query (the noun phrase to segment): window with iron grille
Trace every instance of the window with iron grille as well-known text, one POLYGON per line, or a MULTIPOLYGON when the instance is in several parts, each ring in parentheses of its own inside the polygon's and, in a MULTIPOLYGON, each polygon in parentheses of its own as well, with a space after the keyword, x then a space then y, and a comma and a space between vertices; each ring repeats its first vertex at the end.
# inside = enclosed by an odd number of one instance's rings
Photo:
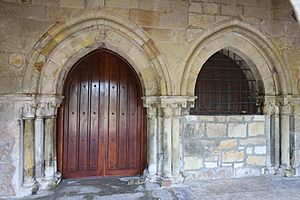
POLYGON ((248 68, 246 63, 237 55, 228 50, 223 49, 211 56, 203 66, 197 78, 195 90, 195 96, 197 96, 195 107, 191 110, 191 114, 199 115, 234 114, 258 114, 260 111, 258 104, 258 91, 255 79, 250 69, 248 68))

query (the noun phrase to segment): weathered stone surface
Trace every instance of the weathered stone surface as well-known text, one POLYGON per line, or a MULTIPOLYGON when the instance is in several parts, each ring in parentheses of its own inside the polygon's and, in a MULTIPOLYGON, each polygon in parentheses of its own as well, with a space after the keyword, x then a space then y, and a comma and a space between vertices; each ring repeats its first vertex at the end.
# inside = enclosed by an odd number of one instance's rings
POLYGON ((265 127, 264 123, 258 122, 257 123, 253 123, 249 124, 249 134, 250 138, 251 136, 255 136, 264 135, 265 133, 265 127))
POLYGON ((233 177, 234 173, 232 168, 230 167, 223 167, 216 169, 214 174, 213 174, 212 178, 224 178, 233 177))
POLYGON ((184 165, 185 170, 190 170, 201 169, 199 168, 203 167, 203 160, 198 157, 184 157, 184 165))
POLYGON ((252 154, 253 152, 253 147, 247 147, 246 151, 248 155, 249 154, 252 154))
POLYGON ((203 3, 203 12, 206 14, 211 14, 211 15, 215 14, 219 14, 220 12, 220 6, 219 4, 211 3, 203 3))
POLYGON ((232 162, 243 161, 244 159, 244 152, 242 151, 231 151, 227 152, 223 152, 225 153, 222 155, 222 162, 232 162))
POLYGON ((186 124, 186 126, 184 128, 184 138, 190 140, 190 139, 201 138, 204 136, 205 130, 205 124, 203 123, 200 123, 196 124, 186 124))
POLYGON ((6 136, 8 137, 1 137, 1 134, 0 136, 0 163, 9 163, 11 159, 12 148, 14 144, 14 142, 13 138, 6 136))
POLYGON ((154 26, 158 24, 159 20, 160 19, 156 16, 159 16, 159 13, 157 12, 149 11, 135 10, 131 10, 130 13, 130 19, 137 23, 138 24, 142 26, 154 26))
POLYGON ((13 174, 15 170, 13 166, 10 164, 0 164, 0 172, 1 170, 0 177, 0 197, 2 196, 15 195, 15 192, 13 187, 12 186, 12 180, 13 174))
POLYGON ((207 168, 217 168, 218 167, 218 163, 216 162, 204 162, 204 166, 207 168))
POLYGON ((248 156, 247 160, 246 158, 246 163, 250 165, 259 166, 264 166, 266 161, 266 160, 265 156, 248 156))
POLYGON ((223 149, 235 149, 237 146, 237 140, 235 139, 229 139, 227 140, 223 140, 221 141, 219 146, 218 147, 218 148, 223 149))
POLYGON ((203 13, 202 3, 198 2, 191 1, 193 2, 190 2, 189 8, 189 12, 192 13, 199 13, 199 14, 203 13))
POLYGON ((188 15, 188 26, 191 28, 206 28, 210 26, 210 25, 214 23, 215 19, 215 17, 211 15, 201 15, 192 13, 188 15))
POLYGON ((242 15, 243 9, 244 8, 240 5, 222 5, 221 8, 221 14, 224 15, 228 15, 233 16, 242 15))
POLYGON ((255 168, 238 168, 240 169, 236 169, 236 176, 239 177, 254 176, 259 176, 260 174, 260 170, 255 168))
POLYGON ((226 124, 214 123, 210 123, 206 124, 206 132, 208 137, 210 138, 225 137, 227 133, 227 128, 226 124))
POLYGON ((232 123, 228 124, 228 136, 231 137, 246 137, 247 129, 246 130, 247 126, 246 124, 245 124, 232 123))
POLYGON ((219 142, 215 140, 197 140, 193 139, 195 140, 190 140, 186 141, 184 146, 185 154, 191 156, 191 155, 196 156, 207 156, 214 152, 216 148, 219 144, 219 142))
POLYGON ((138 0, 122 0, 124 1, 116 0, 106 0, 105 3, 106 6, 111 7, 127 8, 129 9, 130 8, 138 8, 138 0))
POLYGON ((254 153, 257 154, 266 154, 266 146, 258 146, 254 147, 254 153))
POLYGON ((60 0, 59 2, 59 6, 64 7, 72 8, 77 9, 84 9, 85 7, 85 0, 60 0))
POLYGON ((243 139, 239 140, 239 144, 242 145, 262 145, 266 144, 266 139, 264 138, 249 138, 247 139, 243 139))

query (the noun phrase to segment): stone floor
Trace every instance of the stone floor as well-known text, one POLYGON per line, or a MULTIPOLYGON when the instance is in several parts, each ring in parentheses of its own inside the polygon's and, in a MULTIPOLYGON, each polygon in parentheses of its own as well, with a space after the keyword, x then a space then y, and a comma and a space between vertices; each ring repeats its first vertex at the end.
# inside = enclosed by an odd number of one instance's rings
POLYGON ((96 179, 74 180, 63 180, 61 184, 55 189, 50 191, 41 191, 37 194, 26 198, 22 198, 22 200, 33 199, 50 200, 54 199, 61 200, 85 199, 90 200, 133 200, 137 199, 144 200, 148 199, 175 200, 192 200, 196 199, 205 200, 247 200, 251 199, 260 200, 277 200, 281 199, 288 200, 300 200, 300 178, 288 178, 269 176, 263 176, 259 177, 234 179, 210 180, 192 181, 188 181, 179 186, 170 188, 162 188, 156 183, 144 183, 143 180, 137 177, 96 179))

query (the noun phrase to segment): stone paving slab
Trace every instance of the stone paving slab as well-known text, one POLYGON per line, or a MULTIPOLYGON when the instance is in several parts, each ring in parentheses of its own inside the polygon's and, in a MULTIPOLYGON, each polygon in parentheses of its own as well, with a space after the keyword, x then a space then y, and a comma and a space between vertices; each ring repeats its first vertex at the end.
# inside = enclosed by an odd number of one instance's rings
POLYGON ((18 198, 18 200, 84 200, 156 200, 230 200, 255 200, 300 200, 300 178, 289 178, 270 176, 261 176, 257 177, 232 179, 202 180, 194 180, 186 181, 184 184, 175 186, 170 188, 161 188, 158 183, 145 183, 144 180, 138 177, 112 178, 93 179, 69 180, 63 180, 61 184, 55 189, 46 191, 39 191, 38 194, 22 198, 18 198))

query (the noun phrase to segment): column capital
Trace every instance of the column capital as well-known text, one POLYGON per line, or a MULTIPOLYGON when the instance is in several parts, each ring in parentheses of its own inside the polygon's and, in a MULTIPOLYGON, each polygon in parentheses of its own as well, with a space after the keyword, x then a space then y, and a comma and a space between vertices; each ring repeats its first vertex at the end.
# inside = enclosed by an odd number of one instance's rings
POLYGON ((182 109, 189 109, 193 107, 194 107, 194 102, 196 98, 195 96, 144 96, 146 97, 142 97, 144 106, 148 109, 148 114, 154 114, 155 111, 156 113, 158 109, 162 109, 164 116, 169 117, 176 116, 180 116, 181 114, 182 109))
POLYGON ((279 113, 279 109, 277 105, 276 98, 275 96, 265 96, 264 98, 263 113, 266 115, 270 115, 274 114, 278 115, 279 113))
POLYGON ((160 106, 162 109, 165 117, 178 117, 182 115, 183 108, 184 109, 189 109, 192 107, 194 107, 194 102, 196 98, 197 97, 191 96, 193 97, 187 96, 161 96, 160 99, 160 106))
POLYGON ((37 105, 36 101, 34 100, 30 100, 32 101, 25 101, 25 103, 22 107, 22 118, 25 119, 31 119, 35 118, 36 111, 37 105))
POLYGON ((276 98, 277 105, 279 106, 280 110, 280 114, 283 115, 290 115, 292 112, 292 106, 291 108, 292 102, 292 96, 290 95, 281 95, 276 98))
POLYGON ((292 114, 298 116, 300 116, 300 96, 295 96, 292 100, 291 104, 292 114))
POLYGON ((37 97, 38 106, 37 107, 37 116, 44 117, 55 117, 57 113, 57 109, 61 104, 62 101, 64 97, 60 95, 41 95, 37 97))

